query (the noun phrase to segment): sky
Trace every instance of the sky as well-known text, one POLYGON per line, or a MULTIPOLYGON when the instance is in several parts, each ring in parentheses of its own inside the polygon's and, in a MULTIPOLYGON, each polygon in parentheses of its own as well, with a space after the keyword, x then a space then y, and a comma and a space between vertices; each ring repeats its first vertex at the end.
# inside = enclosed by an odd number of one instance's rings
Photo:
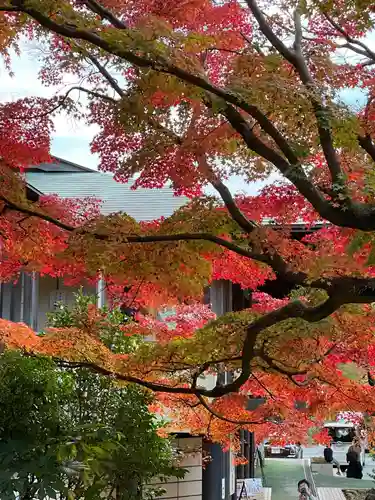
MULTIPOLYGON (((28 47, 27 44, 23 44, 20 57, 12 53, 12 70, 15 76, 11 77, 4 65, 0 66, 0 101, 5 101, 16 100, 23 97, 30 96, 41 96, 48 97, 65 91, 71 86, 80 84, 70 76, 65 77, 65 86, 53 87, 46 87, 42 85, 38 79, 38 74, 40 67, 35 51, 28 47)), ((98 156, 90 153, 90 142, 97 131, 96 127, 88 126, 82 121, 73 120, 64 113, 59 115, 54 119, 55 131, 52 136, 52 154, 73 162, 92 168, 97 168, 98 162, 98 156)), ((77 93, 71 93, 71 97, 77 97, 77 93)))
MULTIPOLYGON (((11 77, 5 67, 0 66, 0 101, 16 100, 26 96, 50 96, 67 90, 70 86, 80 84, 71 76, 66 76, 64 86, 56 87, 44 87, 38 80, 39 64, 35 48, 26 43, 22 45, 21 56, 12 55, 12 69, 15 75, 11 77)), ((52 154, 62 158, 96 170, 99 160, 97 155, 90 153, 90 143, 93 137, 98 130, 95 126, 88 126, 82 121, 73 120, 63 113, 55 119, 55 131, 52 137, 52 154)), ((265 183, 258 183, 252 186, 246 186, 240 177, 233 176, 227 183, 233 192, 242 191, 253 194, 262 187, 265 183)), ((357 89, 342 92, 342 99, 351 106, 359 108, 364 99, 364 95, 357 89)), ((375 32, 367 40, 370 47, 375 51, 375 32)))

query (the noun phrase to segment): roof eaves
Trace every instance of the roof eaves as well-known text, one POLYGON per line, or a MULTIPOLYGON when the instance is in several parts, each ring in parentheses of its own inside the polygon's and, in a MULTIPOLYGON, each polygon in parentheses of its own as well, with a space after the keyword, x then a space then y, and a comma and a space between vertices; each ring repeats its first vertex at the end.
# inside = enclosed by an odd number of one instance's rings
POLYGON ((26 182, 26 187, 30 189, 32 191, 39 195, 43 195, 44 193, 39 190, 32 185, 33 184, 27 183, 26 182))

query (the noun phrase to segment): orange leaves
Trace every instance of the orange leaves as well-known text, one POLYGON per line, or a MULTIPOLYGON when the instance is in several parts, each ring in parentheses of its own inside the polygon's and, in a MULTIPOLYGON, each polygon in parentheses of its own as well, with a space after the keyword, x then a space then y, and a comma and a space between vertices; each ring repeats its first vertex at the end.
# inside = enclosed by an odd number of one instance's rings
POLYGON ((69 361, 94 363, 107 368, 112 366, 112 355, 102 342, 85 331, 74 328, 49 328, 46 334, 39 336, 32 330, 24 324, 11 322, 7 320, 0 319, 0 342, 3 342, 7 348, 24 350, 31 353, 45 355, 63 359, 69 361))
MULTIPOLYGON (((216 400, 206 399, 207 408, 192 394, 170 394, 166 392, 158 392, 152 409, 170 419, 169 432, 181 430, 195 434, 205 434, 225 446, 229 445, 229 436, 241 427, 255 431, 259 440, 270 436, 275 442, 298 441, 303 442, 314 418, 314 425, 319 425, 331 413, 349 409, 363 412, 372 411, 375 406, 375 391, 360 381, 348 379, 342 372, 340 353, 361 353, 370 345, 375 345, 375 336, 370 334, 373 330, 373 312, 361 315, 349 309, 335 315, 317 337, 319 325, 310 331, 310 337, 302 330, 303 324, 294 324, 293 334, 288 331, 288 323, 282 324, 282 336, 278 336, 276 331, 262 337, 268 355, 274 359, 274 365, 268 365, 268 361, 260 359, 261 354, 252 361, 252 374, 237 394, 230 394, 216 400), (358 333, 358 326, 364 333, 364 339, 358 333)), ((76 363, 88 363, 108 374, 113 373, 123 378, 132 377, 170 387, 189 388, 198 367, 207 359, 204 349, 220 358, 224 355, 230 357, 229 344, 231 333, 236 331, 236 314, 226 320, 222 318, 212 326, 207 326, 194 334, 191 330, 211 318, 208 313, 192 306, 177 310, 174 320, 177 324, 176 332, 186 331, 185 338, 179 337, 173 339, 173 327, 170 336, 173 340, 163 339, 163 343, 142 343, 132 354, 112 354, 98 338, 98 330, 106 318, 91 304, 80 328, 51 328, 42 336, 37 336, 27 326, 0 320, 0 340, 9 348, 23 349, 32 354, 41 354, 76 363)), ((124 335, 142 333, 142 325, 130 325, 119 329, 124 335)), ((244 327, 251 322, 251 316, 245 311, 239 314, 244 327)), ((151 327, 158 338, 158 328, 163 332, 162 323, 154 322, 151 327)), ((266 301, 265 311, 280 304, 266 301)), ((356 359, 360 367, 365 360, 359 354, 356 359)))
POLYGON ((41 354, 63 359, 68 361, 93 363, 103 367, 109 369, 113 366, 112 354, 102 342, 91 334, 76 328, 49 328, 44 336, 40 337, 36 347, 35 351, 41 354))
POLYGON ((23 349, 30 350, 37 347, 39 340, 34 331, 25 325, 20 323, 14 323, 4 319, 0 319, 0 342, 5 344, 8 347, 12 349, 23 349))

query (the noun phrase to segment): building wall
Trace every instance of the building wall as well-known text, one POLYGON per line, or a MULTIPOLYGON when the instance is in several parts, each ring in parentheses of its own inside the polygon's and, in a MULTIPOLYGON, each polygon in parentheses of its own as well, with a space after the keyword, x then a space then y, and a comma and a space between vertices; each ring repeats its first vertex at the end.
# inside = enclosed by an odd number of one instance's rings
POLYGON ((183 437, 175 440, 174 444, 177 450, 183 454, 183 458, 177 462, 181 468, 187 469, 187 473, 183 479, 173 478, 166 483, 161 483, 153 480, 152 486, 160 488, 165 491, 160 498, 163 500, 202 500, 202 437, 183 437))
MULTIPOLYGON (((37 326, 39 332, 45 328, 47 318, 46 314, 53 311, 55 308, 54 304, 58 301, 63 303, 69 306, 73 306, 75 299, 73 295, 79 291, 79 287, 75 286, 75 287, 65 285, 62 279, 52 278, 47 276, 39 278, 39 292, 38 315, 38 322, 37 326)), ((96 295, 96 290, 95 286, 86 285, 82 285, 82 290, 85 295, 96 295)))
MULTIPOLYGON (((73 287, 65 285, 61 279, 53 278, 48 276, 40 277, 34 274, 22 273, 17 282, 7 283, 2 283, 0 290, 0 317, 16 322, 23 322, 27 324, 37 331, 41 331, 46 327, 47 319, 47 313, 54 311, 56 302, 60 301, 68 305, 74 305, 74 293, 78 292, 79 287, 75 286, 73 287)), ((86 284, 82 286, 83 293, 96 296, 97 292, 95 286, 86 284)))

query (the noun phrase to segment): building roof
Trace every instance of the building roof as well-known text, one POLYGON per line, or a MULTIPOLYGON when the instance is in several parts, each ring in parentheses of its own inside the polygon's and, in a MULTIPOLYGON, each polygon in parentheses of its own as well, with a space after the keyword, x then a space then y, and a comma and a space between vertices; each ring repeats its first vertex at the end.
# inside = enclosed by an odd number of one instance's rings
POLYGON ((87 172, 91 173, 98 172, 87 167, 82 166, 67 160, 62 159, 58 157, 52 157, 52 162, 46 162, 36 165, 34 165, 28 168, 28 172, 53 172, 57 173, 66 172, 87 172))
POLYGON ((147 221, 170 216, 177 209, 187 202, 187 198, 175 196, 172 188, 166 187, 159 189, 149 189, 139 188, 135 190, 130 189, 134 182, 122 183, 116 182, 112 175, 88 169, 56 158, 56 163, 43 164, 26 171, 26 181, 29 188, 40 194, 48 195, 55 194, 63 198, 76 198, 93 197, 102 200, 101 212, 106 215, 111 213, 124 212, 138 221, 147 221))

